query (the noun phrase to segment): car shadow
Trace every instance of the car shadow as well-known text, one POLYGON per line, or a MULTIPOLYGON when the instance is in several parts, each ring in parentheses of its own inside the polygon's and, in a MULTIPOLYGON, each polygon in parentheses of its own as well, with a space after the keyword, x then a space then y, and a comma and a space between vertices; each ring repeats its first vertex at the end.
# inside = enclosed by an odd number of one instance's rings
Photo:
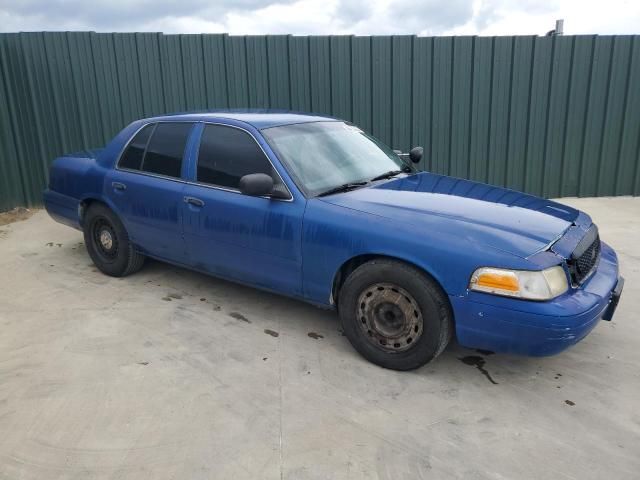
MULTIPOLYGON (((325 340, 327 355, 336 354, 353 356, 349 361, 366 361, 357 354, 343 334, 338 316, 334 310, 325 310, 302 301, 261 290, 154 260, 148 260, 142 271, 128 279, 132 282, 149 285, 153 288, 160 289, 158 296, 166 300, 174 300, 171 295, 202 300, 193 304, 192 312, 200 314, 208 310, 199 307, 210 303, 236 321, 250 323, 253 328, 260 329, 273 336, 290 334, 325 340), (274 326, 274 319, 277 319, 277 332, 274 326)), ((448 347, 434 362, 414 371, 409 374, 425 376, 458 375, 466 373, 480 377, 490 386, 496 386, 518 377, 534 377, 542 374, 547 359, 524 357, 492 353, 488 351, 465 348, 458 343, 454 337, 448 347)))

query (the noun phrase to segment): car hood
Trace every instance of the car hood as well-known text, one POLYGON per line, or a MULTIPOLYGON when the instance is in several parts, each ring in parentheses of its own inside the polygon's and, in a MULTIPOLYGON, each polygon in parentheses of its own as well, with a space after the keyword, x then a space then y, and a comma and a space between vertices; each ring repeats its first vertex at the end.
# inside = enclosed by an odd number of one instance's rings
POLYGON ((429 229, 465 237, 473 241, 525 258, 543 249, 562 235, 580 214, 578 210, 549 200, 504 188, 452 177, 423 172, 376 184, 341 194, 324 197, 323 200, 333 204, 429 229))

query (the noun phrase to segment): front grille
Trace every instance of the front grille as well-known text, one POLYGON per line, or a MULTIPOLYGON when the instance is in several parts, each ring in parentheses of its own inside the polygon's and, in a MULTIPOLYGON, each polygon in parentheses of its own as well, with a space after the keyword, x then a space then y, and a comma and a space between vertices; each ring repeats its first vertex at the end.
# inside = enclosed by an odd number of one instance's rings
POLYGON ((573 285, 578 285, 585 281, 590 275, 596 267, 600 258, 601 248, 601 243, 595 225, 585 236, 576 248, 567 263, 570 271, 573 285))

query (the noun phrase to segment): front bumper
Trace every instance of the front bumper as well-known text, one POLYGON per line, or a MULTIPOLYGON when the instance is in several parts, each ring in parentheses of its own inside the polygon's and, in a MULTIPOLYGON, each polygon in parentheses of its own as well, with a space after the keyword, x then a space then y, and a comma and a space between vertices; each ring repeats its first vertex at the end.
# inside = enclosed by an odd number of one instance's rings
POLYGON ((463 297, 450 296, 456 322, 456 332, 459 343, 464 346, 500 352, 537 356, 553 355, 562 351, 578 342, 588 334, 602 318, 610 319, 617 305, 624 281, 619 275, 617 258, 615 252, 603 242, 600 262, 595 273, 583 285, 547 302, 525 301, 476 292, 469 292, 463 297))

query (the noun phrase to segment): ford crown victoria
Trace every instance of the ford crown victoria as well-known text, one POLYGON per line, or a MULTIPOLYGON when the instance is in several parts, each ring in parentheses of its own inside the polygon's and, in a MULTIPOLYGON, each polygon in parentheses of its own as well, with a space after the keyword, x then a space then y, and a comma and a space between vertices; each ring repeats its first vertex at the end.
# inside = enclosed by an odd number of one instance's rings
POLYGON ((137 272, 149 257, 337 310, 347 338, 364 357, 384 367, 401 370, 416 368, 439 356, 454 334, 462 346, 527 355, 555 355, 585 337, 601 319, 611 320, 623 285, 615 252, 602 239, 588 214, 558 203, 507 189, 416 170, 422 151, 415 147, 408 156, 400 155, 352 124, 331 118, 291 113, 212 112, 163 116, 136 121, 122 130, 104 149, 62 156, 54 161, 43 203, 53 219, 83 231, 88 252, 96 266, 107 275, 124 276, 137 272))

